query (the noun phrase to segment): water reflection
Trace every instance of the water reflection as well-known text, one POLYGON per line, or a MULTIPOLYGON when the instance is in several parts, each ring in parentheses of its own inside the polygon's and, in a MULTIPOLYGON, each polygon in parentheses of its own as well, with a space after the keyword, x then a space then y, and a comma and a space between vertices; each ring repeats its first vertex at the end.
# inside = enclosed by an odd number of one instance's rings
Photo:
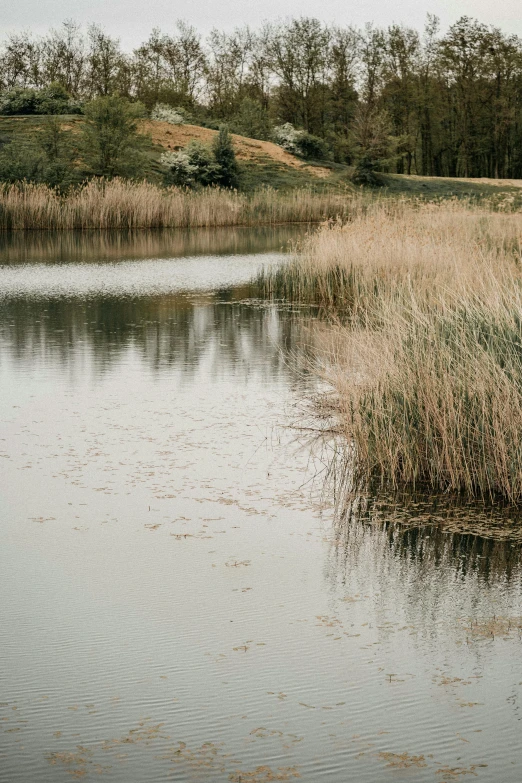
POLYGON ((511 519, 513 510, 488 508, 480 504, 459 504, 454 498, 386 495, 381 492, 372 495, 356 494, 345 498, 341 509, 336 513, 332 529, 331 550, 326 568, 328 579, 336 588, 359 592, 372 590, 380 596, 381 611, 403 617, 418 631, 438 637, 441 644, 447 644, 449 639, 471 641, 474 637, 466 623, 491 623, 496 616, 508 618, 511 632, 519 636, 522 628, 521 608, 522 596, 522 548, 520 519, 511 519))
POLYGON ((14 299, 5 302, 0 309, 0 348, 3 358, 11 357, 18 362, 59 363, 70 367, 79 362, 82 368, 86 355, 91 356, 98 370, 108 370, 130 349, 152 370, 177 366, 185 373, 193 374, 202 361, 210 362, 215 372, 223 374, 233 368, 248 375, 255 367, 261 370, 265 379, 289 372, 288 357, 289 353, 307 356, 310 351, 302 315, 296 312, 249 302, 244 298, 251 292, 247 286, 204 296, 196 294, 173 294, 161 297, 125 298, 96 298, 83 300, 57 299, 42 300, 14 299))
POLYGON ((421 522, 413 509, 408 516, 406 509, 381 502, 375 497, 350 501, 349 508, 335 520, 333 528, 333 539, 338 567, 343 570, 353 567, 353 562, 360 558, 361 546, 365 538, 378 540, 379 557, 384 554, 388 557, 401 558, 419 566, 424 572, 428 568, 436 570, 442 567, 453 569, 456 576, 465 578, 468 573, 475 572, 486 582, 520 577, 522 545, 520 541, 520 521, 511 539, 508 534, 508 529, 504 528, 499 514, 484 514, 483 535, 461 532, 476 523, 477 508, 469 505, 464 508, 447 508, 449 525, 426 521, 421 522), (488 518, 492 523, 488 531, 487 523, 488 518))
POLYGON ((30 231, 0 232, 0 263, 4 265, 36 263, 86 263, 104 261, 121 261, 133 259, 165 258, 264 253, 284 250, 307 230, 306 226, 297 224, 251 228, 241 227, 127 231, 30 231))

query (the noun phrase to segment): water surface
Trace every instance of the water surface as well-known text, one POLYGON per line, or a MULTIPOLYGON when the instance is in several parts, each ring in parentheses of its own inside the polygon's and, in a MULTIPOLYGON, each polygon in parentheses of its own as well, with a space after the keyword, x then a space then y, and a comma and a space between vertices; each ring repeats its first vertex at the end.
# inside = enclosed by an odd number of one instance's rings
POLYGON ((147 233, 139 235, 5 235, 0 242, 0 467, 1 471, 0 630, 0 781, 58 783, 76 778, 131 783, 153 781, 368 781, 519 781, 522 762, 522 605, 520 547, 515 535, 460 535, 451 511, 436 515, 414 504, 406 509, 407 525, 384 508, 353 501, 337 516, 322 483, 336 444, 305 429, 316 425, 305 402, 316 386, 300 359, 311 356, 308 314, 253 299, 250 282, 261 265, 285 263, 282 248, 298 229, 147 233))

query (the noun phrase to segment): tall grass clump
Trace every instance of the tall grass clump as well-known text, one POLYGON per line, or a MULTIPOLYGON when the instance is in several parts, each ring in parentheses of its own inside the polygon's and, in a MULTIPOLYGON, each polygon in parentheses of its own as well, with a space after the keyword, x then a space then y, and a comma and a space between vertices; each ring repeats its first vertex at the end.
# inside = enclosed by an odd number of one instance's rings
POLYGON ((249 195, 234 191, 211 188, 194 191, 176 187, 163 188, 148 182, 136 182, 116 178, 112 180, 95 179, 78 188, 73 188, 66 194, 42 184, 17 183, 0 188, 0 230, 65 229, 122 229, 231 226, 238 225, 266 225, 290 222, 319 222, 339 215, 345 217, 351 212, 353 197, 337 193, 315 193, 308 189, 299 189, 284 194, 266 188, 249 195))
POLYGON ((504 269, 506 260, 517 262, 522 259, 521 219, 519 214, 492 210, 487 203, 480 206, 456 200, 434 203, 405 199, 383 198, 371 200, 360 198, 352 200, 352 208, 346 218, 326 221, 319 232, 313 231, 299 245, 293 262, 266 274, 262 279, 266 292, 271 296, 318 305, 338 314, 366 317, 385 300, 398 301, 410 291, 428 298, 436 291, 453 290, 466 284, 470 276, 477 285, 476 274, 489 276, 492 268, 504 269))
POLYGON ((493 213, 484 207, 458 204, 434 205, 383 203, 358 212, 348 224, 328 226, 306 239, 300 256, 268 281, 273 291, 318 304, 336 316, 337 326, 327 332, 324 374, 332 386, 335 410, 351 450, 353 471, 362 479, 395 488, 414 486, 487 498, 503 497, 514 503, 522 498, 522 215, 493 213))
POLYGON ((346 363, 347 354, 342 358, 343 372, 337 366, 329 376, 337 391, 338 409, 345 434, 356 446, 356 470, 361 476, 397 487, 409 485, 492 498, 499 494, 514 502, 522 496, 522 300, 518 285, 516 291, 502 293, 496 303, 471 297, 436 307, 390 308, 382 317, 380 330, 345 330, 344 339, 352 363, 346 363))

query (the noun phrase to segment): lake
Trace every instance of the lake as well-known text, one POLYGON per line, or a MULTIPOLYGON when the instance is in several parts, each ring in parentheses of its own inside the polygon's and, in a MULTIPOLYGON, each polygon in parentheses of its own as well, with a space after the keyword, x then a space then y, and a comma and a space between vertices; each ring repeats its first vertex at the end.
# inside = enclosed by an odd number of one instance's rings
POLYGON ((78 779, 131 783, 170 781, 252 782, 300 780, 310 783, 477 780, 490 783, 519 783, 522 765, 522 563, 519 527, 505 515, 409 498, 399 510, 375 498, 338 500, 334 470, 341 445, 316 416, 309 401, 321 388, 311 369, 314 353, 310 311, 263 301, 252 282, 261 268, 286 263, 287 250, 306 229, 291 227, 126 233, 0 235, 0 585, 0 782, 57 783, 78 779))

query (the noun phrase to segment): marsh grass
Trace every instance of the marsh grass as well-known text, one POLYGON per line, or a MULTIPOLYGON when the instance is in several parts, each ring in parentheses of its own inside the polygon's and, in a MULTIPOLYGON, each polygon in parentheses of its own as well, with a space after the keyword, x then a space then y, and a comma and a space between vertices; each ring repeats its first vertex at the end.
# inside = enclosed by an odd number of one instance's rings
POLYGON ((397 202, 378 204, 355 213, 348 224, 325 225, 318 234, 307 237, 294 261, 265 281, 272 294, 318 304, 336 318, 337 326, 325 331, 323 374, 334 389, 334 402, 343 432, 353 449, 352 468, 360 478, 396 488, 406 485, 490 498, 502 496, 515 503, 522 497, 522 216, 516 213, 506 214, 463 203, 432 205, 397 202))
POLYGON ((99 229, 125 229, 270 225, 294 222, 317 222, 338 216, 347 217, 353 209, 350 194, 335 192, 315 193, 306 187, 282 193, 266 188, 249 195, 215 188, 193 191, 177 188, 163 188, 151 183, 115 179, 111 181, 94 180, 63 195, 46 185, 22 183, 4 186, 0 193, 0 230, 99 229))

